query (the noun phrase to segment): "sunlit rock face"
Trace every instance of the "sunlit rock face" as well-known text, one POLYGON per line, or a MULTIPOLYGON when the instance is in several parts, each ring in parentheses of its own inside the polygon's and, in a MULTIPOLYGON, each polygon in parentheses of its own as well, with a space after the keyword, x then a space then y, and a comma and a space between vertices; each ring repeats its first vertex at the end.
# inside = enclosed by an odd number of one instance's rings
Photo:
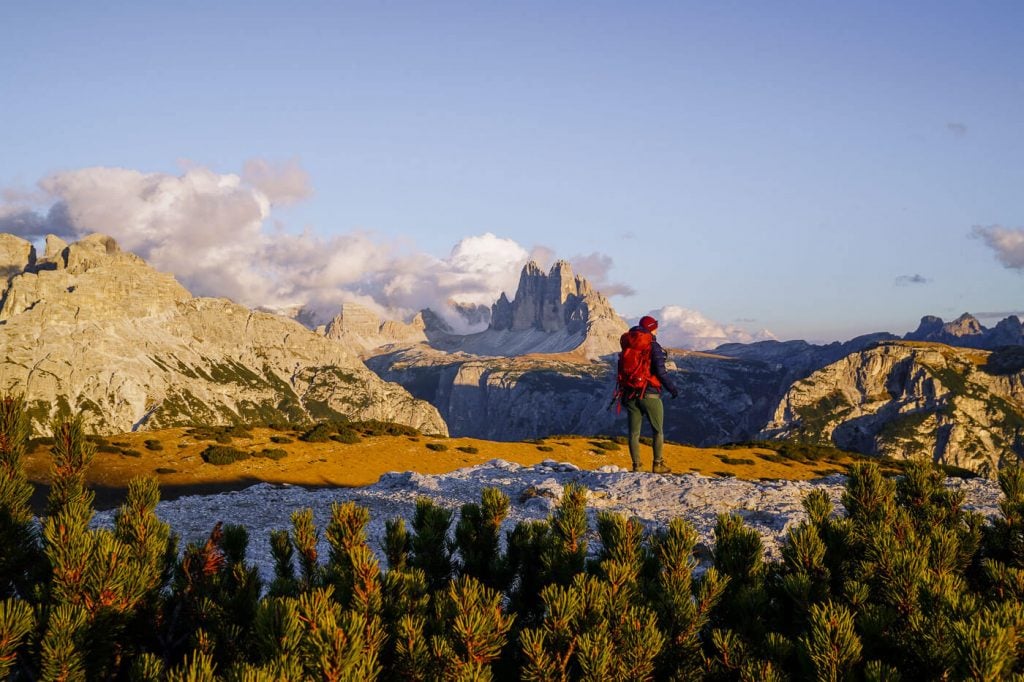
POLYGON ((300 421, 341 417, 392 420, 441 434, 448 430, 436 409, 369 371, 353 351, 286 318, 252 311, 225 299, 195 298, 169 274, 159 273, 135 255, 120 250, 112 238, 94 234, 70 245, 48 238, 45 256, 36 262, 18 239, 0 234, 0 267, 21 264, 21 271, 9 277, 0 308, 0 340, 5 350, 0 366, 0 390, 22 394, 28 403, 35 432, 47 432, 54 417, 83 412, 88 425, 100 434, 188 424, 264 421, 300 421))
POLYGON ((1024 359, 1010 350, 993 352, 923 342, 888 342, 857 353, 853 353, 792 384, 761 435, 774 438, 793 438, 831 444, 863 453, 889 456, 901 459, 922 459, 962 467, 990 475, 1003 465, 1024 456, 1024 359))

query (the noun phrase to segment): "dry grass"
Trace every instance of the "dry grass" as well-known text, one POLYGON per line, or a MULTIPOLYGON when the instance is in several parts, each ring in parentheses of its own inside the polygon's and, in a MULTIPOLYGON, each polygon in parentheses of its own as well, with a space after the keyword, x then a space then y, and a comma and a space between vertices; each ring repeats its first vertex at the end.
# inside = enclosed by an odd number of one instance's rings
MULTIPOLYGON (((414 470, 421 473, 438 474, 500 458, 531 466, 546 459, 571 462, 588 470, 611 464, 629 469, 630 461, 627 447, 610 451, 594 446, 592 437, 565 437, 532 442, 499 442, 465 438, 446 438, 395 436, 363 437, 359 443, 345 444, 334 441, 309 443, 298 440, 298 433, 256 428, 250 430, 251 437, 233 437, 230 446, 256 454, 265 449, 282 449, 288 454, 279 460, 256 456, 227 465, 215 465, 204 462, 200 454, 213 440, 200 440, 180 428, 111 436, 107 440, 129 450, 139 451, 142 456, 128 456, 112 452, 97 452, 87 476, 89 484, 106 491, 113 499, 136 476, 155 476, 167 497, 237 488, 259 482, 284 483, 307 486, 362 486, 375 483, 385 472, 414 470), (293 443, 275 443, 271 437, 287 436, 293 443), (163 449, 146 448, 145 441, 158 441, 163 449), (442 451, 427 449, 431 442, 448 446, 442 451), (545 451, 538 450, 538 442, 545 446, 545 451)), ((768 479, 804 480, 844 471, 854 460, 842 456, 829 461, 801 462, 774 455, 770 450, 755 448, 698 448, 667 444, 665 448, 666 463, 677 473, 697 472, 707 475, 726 475, 749 480, 768 479)), ((37 446, 26 459, 26 471, 33 482, 46 485, 49 479, 50 454, 48 446, 37 446)), ((645 444, 642 448, 644 466, 649 470, 651 463, 651 448, 645 444)))

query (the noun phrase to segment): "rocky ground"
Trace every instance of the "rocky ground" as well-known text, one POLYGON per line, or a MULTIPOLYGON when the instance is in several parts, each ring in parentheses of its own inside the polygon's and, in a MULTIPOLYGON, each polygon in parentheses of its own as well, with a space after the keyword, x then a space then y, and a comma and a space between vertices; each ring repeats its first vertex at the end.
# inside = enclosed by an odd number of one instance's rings
MULTIPOLYGON (((180 535, 183 543, 202 541, 217 521, 246 526, 250 534, 249 560, 256 564, 265 579, 272 579, 273 567, 269 544, 270 530, 290 528, 290 515, 294 510, 311 507, 321 533, 328 521, 331 503, 351 500, 370 509, 369 538, 379 555, 386 520, 398 516, 411 520, 417 498, 425 495, 441 505, 456 510, 464 503, 479 501, 482 488, 497 487, 511 498, 511 509, 504 528, 509 531, 521 520, 546 518, 554 509, 564 487, 574 481, 590 490, 588 509, 591 516, 591 544, 596 543, 595 515, 604 509, 638 517, 649 530, 682 516, 695 526, 701 537, 700 553, 704 559, 712 542, 717 513, 737 513, 762 536, 768 555, 775 558, 788 530, 806 517, 800 502, 811 489, 824 488, 841 510, 839 500, 847 478, 839 474, 808 481, 781 480, 755 481, 705 476, 700 474, 664 475, 628 472, 613 464, 589 472, 572 464, 548 460, 529 467, 498 459, 445 474, 428 475, 411 472, 384 474, 376 484, 364 487, 309 490, 300 486, 261 484, 243 490, 213 495, 184 497, 160 503, 156 512, 180 535)), ((966 507, 990 516, 996 513, 1000 492, 995 481, 980 478, 950 479, 946 485, 966 491, 966 507)), ((112 523, 113 511, 99 512, 95 521, 103 526, 112 523)))

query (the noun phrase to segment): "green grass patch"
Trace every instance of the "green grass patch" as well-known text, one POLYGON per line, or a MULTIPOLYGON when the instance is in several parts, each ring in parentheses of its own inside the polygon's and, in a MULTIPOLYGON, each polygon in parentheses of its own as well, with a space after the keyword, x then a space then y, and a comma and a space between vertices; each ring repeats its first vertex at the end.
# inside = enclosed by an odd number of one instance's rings
POLYGON ((159 467, 155 470, 157 474, 170 474, 177 473, 177 470, 173 468, 163 467, 159 467))
POLYGON ((439 452, 448 450, 448 445, 441 443, 431 442, 426 444, 426 448, 430 450, 439 452))
POLYGON ((278 444, 289 444, 294 442, 294 440, 286 436, 276 435, 270 437, 271 442, 278 444))
POLYGON ((602 450, 611 451, 616 451, 621 450, 621 445, 613 441, 607 440, 600 441, 596 440, 593 440, 588 443, 594 447, 602 450))
POLYGON ((455 449, 468 454, 477 454, 480 450, 474 446, 460 446, 455 449))
POLYGON ((141 458, 142 454, 139 450, 128 448, 123 448, 119 453, 123 456, 135 458, 141 458))
POLYGON ((164 449, 163 444, 159 440, 153 439, 148 439, 144 441, 145 449, 152 451, 160 451, 164 449))
POLYGON ((551 446, 545 445, 537 445, 536 448, 537 450, 545 452, 550 452, 554 450, 555 449, 551 446))

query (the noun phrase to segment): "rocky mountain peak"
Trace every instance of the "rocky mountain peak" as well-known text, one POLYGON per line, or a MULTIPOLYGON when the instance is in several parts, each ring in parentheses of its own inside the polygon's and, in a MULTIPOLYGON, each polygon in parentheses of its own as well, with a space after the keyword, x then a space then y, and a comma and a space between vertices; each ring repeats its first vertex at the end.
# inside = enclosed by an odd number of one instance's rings
POLYGON ((1000 321, 991 331, 991 338, 992 346, 996 347, 1010 345, 1024 345, 1024 323, 1015 315, 1011 315, 1000 321))
POLYGON ((944 326, 945 331, 950 334, 956 336, 969 336, 983 333, 985 329, 975 317, 968 313, 964 313, 960 317, 944 326))
POLYGON ((930 335, 941 333, 944 323, 941 317, 931 315, 926 315, 921 318, 918 328, 915 331, 908 334, 906 338, 914 340, 923 340, 930 335))
POLYGON ((191 294, 170 275, 158 272, 134 254, 121 251, 115 240, 103 234, 92 234, 70 245, 55 236, 48 237, 45 257, 35 261, 34 249, 21 271, 12 274, 0 307, 0 320, 7 320, 41 305, 44 316, 52 322, 73 323, 85 316, 95 320, 112 320, 147 317, 173 312, 178 304, 191 298, 191 294))
POLYGON ((575 276, 568 261, 558 260, 546 275, 534 261, 527 262, 522 271, 515 297, 511 302, 503 292, 492 308, 490 330, 524 331, 533 329, 546 332, 557 332, 565 330, 572 332, 582 331, 592 312, 613 313, 605 298, 595 291, 584 277, 575 276))

